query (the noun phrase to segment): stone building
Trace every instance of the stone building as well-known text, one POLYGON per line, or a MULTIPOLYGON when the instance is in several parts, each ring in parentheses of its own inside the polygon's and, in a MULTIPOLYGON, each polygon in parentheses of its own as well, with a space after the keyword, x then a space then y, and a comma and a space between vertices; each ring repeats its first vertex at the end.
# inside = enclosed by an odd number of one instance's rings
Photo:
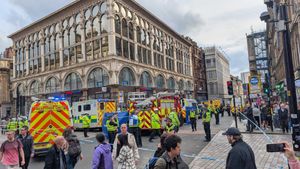
POLYGON ((12 88, 15 96, 25 96, 26 100, 24 108, 19 109, 22 113, 28 111, 31 96, 46 98, 50 96, 59 97, 64 97, 71 102, 87 99, 104 98, 117 99, 120 92, 126 96, 127 92, 138 91, 145 91, 149 95, 162 91, 179 92, 189 97, 193 96, 194 84, 191 51, 193 44, 177 33, 171 28, 135 1, 131 0, 76 0, 70 4, 8 36, 13 40, 13 46, 15 53, 13 60, 14 64, 13 71, 12 88))
POLYGON ((227 85, 227 81, 230 81, 230 75, 229 62, 224 53, 216 47, 207 47, 209 48, 205 48, 205 58, 206 62, 205 64, 206 68, 207 88, 208 94, 208 98, 209 100, 214 99, 223 99, 225 104, 226 103, 232 98, 228 94, 227 85))

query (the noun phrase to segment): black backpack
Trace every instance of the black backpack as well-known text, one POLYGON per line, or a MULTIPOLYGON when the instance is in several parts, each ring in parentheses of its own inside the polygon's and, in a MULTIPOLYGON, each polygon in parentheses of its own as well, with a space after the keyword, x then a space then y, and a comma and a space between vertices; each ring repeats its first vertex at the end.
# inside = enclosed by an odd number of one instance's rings
POLYGON ((68 151, 69 155, 73 157, 77 157, 81 154, 81 150, 80 143, 78 139, 70 139, 69 141, 68 139, 69 146, 68 151))

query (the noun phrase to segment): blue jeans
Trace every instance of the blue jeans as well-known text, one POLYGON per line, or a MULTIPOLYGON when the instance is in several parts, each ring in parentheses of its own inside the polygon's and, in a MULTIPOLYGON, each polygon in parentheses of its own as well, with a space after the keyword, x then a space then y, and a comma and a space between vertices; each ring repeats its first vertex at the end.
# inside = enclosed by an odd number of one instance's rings
POLYGON ((67 169, 74 169, 74 159, 70 157, 71 156, 67 154, 66 157, 67 169))

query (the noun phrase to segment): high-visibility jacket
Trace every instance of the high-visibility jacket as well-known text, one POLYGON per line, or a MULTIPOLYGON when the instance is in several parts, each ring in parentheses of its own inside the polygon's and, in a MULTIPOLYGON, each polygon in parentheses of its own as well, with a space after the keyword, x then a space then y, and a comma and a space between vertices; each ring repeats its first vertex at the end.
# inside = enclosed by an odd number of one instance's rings
POLYGON ((160 119, 158 115, 159 114, 153 113, 152 112, 151 119, 151 125, 153 129, 160 129, 161 128, 160 119))
POLYGON ((175 126, 175 125, 171 123, 171 125, 170 126, 166 125, 165 127, 165 131, 168 132, 170 132, 174 130, 175 126))
POLYGON ((8 131, 9 130, 13 130, 16 131, 17 129, 17 121, 10 121, 7 126, 8 131))
POLYGON ((171 112, 169 115, 170 120, 171 118, 172 124, 174 124, 175 126, 179 126, 180 124, 180 120, 179 122, 178 116, 176 112, 171 112))
POLYGON ((190 111, 190 118, 196 118, 196 112, 194 111, 190 111))
POLYGON ((25 120, 24 122, 24 126, 30 127, 29 126, 28 120, 25 120))
POLYGON ((19 121, 18 124, 18 129, 21 130, 21 129, 24 125, 24 122, 23 121, 19 121))
POLYGON ((112 125, 110 124, 111 120, 109 118, 106 122, 107 131, 109 132, 113 132, 117 131, 119 122, 117 118, 115 122, 116 124, 117 125, 112 125))
POLYGON ((85 128, 89 128, 90 126, 90 120, 88 116, 86 115, 84 115, 82 119, 82 127, 85 128))
POLYGON ((210 122, 211 120, 211 114, 210 110, 204 110, 204 112, 202 116, 202 122, 210 122))

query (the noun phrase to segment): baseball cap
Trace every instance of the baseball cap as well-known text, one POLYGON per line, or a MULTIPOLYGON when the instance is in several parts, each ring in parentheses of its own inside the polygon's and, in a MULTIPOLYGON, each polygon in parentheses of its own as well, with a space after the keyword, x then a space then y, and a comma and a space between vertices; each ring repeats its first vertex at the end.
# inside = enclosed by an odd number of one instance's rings
POLYGON ((228 128, 226 132, 222 133, 222 135, 227 135, 234 136, 238 135, 236 136, 241 135, 240 131, 236 128, 235 127, 231 127, 229 128, 228 128))

